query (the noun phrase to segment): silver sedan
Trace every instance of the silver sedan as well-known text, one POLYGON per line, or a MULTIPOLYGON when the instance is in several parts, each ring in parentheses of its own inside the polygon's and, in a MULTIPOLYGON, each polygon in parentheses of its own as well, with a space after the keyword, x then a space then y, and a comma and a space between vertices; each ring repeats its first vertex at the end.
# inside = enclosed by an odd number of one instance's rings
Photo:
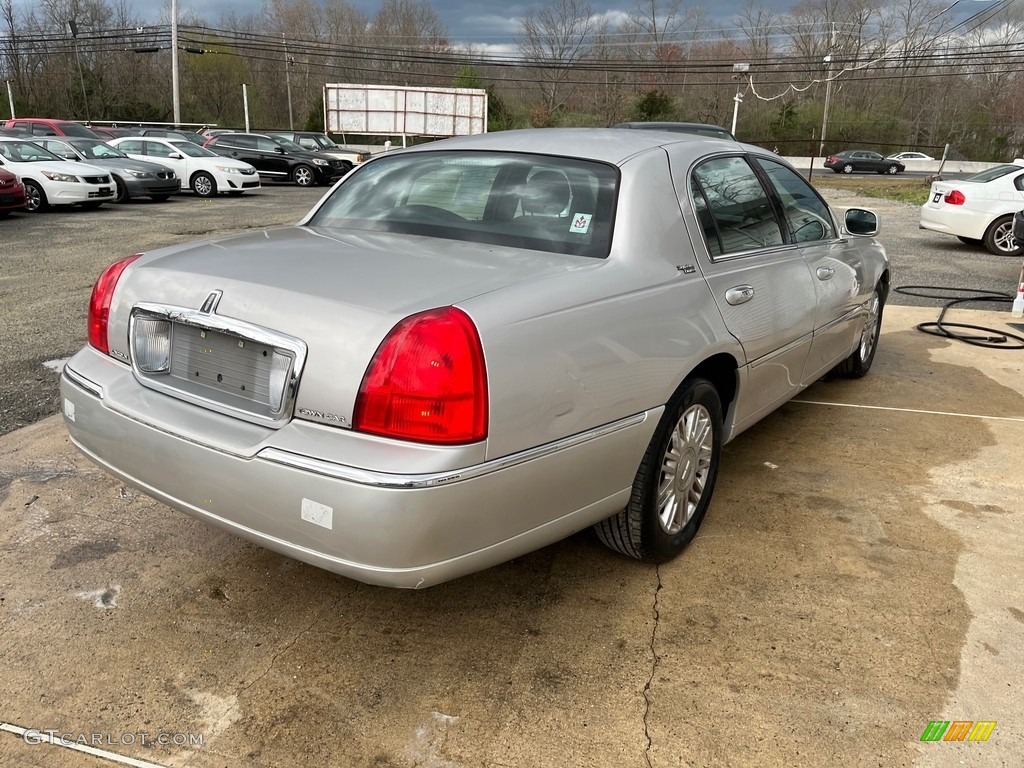
POLYGON ((693 135, 589 129, 500 132, 450 140, 376 157, 346 176, 298 225, 166 248, 116 261, 101 274, 90 297, 89 344, 68 362, 61 380, 64 416, 73 442, 107 471, 171 506, 284 554, 362 581, 400 587, 424 587, 511 559, 591 526, 610 548, 649 563, 673 559, 693 538, 712 500, 722 446, 826 373, 859 378, 871 367, 890 280, 874 213, 856 208, 837 215, 804 179, 776 155, 752 146, 693 135))

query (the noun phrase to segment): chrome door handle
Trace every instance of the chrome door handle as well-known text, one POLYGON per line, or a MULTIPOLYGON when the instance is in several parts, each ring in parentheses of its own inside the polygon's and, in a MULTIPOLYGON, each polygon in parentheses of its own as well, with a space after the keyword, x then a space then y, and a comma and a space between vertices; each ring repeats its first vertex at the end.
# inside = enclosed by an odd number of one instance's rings
POLYGON ((749 301, 754 295, 754 288, 749 285, 742 285, 728 289, 725 293, 725 298, 728 304, 735 306, 749 301))
POLYGON ((827 280, 833 277, 835 270, 831 268, 827 267, 818 267, 816 270, 817 277, 821 280, 827 280))

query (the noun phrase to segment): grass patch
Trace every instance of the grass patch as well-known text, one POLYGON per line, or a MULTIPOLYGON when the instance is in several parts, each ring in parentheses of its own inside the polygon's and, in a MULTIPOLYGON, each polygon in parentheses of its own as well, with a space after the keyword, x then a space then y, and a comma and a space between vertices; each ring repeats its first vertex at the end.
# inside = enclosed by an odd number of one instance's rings
POLYGON ((816 171, 811 181, 814 186, 821 188, 843 189, 862 196, 894 200, 920 206, 928 200, 931 182, 924 178, 905 179, 886 177, 869 181, 861 179, 841 176, 828 172, 821 174, 816 171))

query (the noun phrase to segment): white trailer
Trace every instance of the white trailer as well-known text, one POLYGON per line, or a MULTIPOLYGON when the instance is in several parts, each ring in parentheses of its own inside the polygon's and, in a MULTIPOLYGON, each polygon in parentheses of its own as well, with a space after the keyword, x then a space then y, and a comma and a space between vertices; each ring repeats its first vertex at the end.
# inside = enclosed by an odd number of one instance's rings
POLYGON ((404 144, 407 136, 446 137, 487 133, 487 91, 482 89, 430 87, 412 87, 354 84, 325 84, 324 89, 325 130, 329 133, 401 136, 404 144))

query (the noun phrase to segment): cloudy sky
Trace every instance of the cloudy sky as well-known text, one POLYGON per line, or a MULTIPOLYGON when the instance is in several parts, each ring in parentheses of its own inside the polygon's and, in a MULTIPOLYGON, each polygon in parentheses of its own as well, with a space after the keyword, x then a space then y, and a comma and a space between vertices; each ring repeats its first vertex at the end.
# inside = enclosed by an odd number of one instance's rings
MULTIPOLYGON (((446 25, 452 42, 474 42, 496 44, 509 43, 518 30, 519 18, 532 7, 540 8, 547 4, 542 0, 429 0, 446 25)), ((195 14, 215 26, 223 14, 233 12, 243 16, 257 12, 264 6, 262 0, 178 0, 180 16, 195 14)), ((728 20, 745 7, 747 0, 693 0, 685 5, 704 7, 724 27, 731 27, 728 20)), ((134 0, 130 4, 146 22, 157 23, 169 17, 170 0, 134 0)), ((595 12, 620 11, 625 13, 635 8, 638 0, 588 0, 595 12)), ((368 15, 373 15, 379 7, 379 0, 350 0, 352 4, 368 15)), ((760 0, 756 5, 786 11, 798 0, 760 0)), ((38 0, 15 0, 15 5, 27 9, 38 0)))
MULTIPOLYGON (((447 27, 451 43, 476 43, 483 47, 505 48, 511 46, 519 29, 519 20, 531 7, 540 8, 546 4, 544 0, 429 0, 447 27)), ((241 15, 256 13, 263 7, 263 0, 178 0, 180 16, 198 16, 215 27, 224 13, 233 13, 241 15)), ((712 29, 703 31, 715 35, 716 28, 722 30, 724 36, 731 36, 735 31, 734 18, 748 5, 748 0, 683 0, 684 7, 705 8, 712 22, 712 29)), ((138 15, 147 23, 165 23, 169 16, 170 0, 129 0, 138 15)), ((958 21, 996 4, 993 0, 939 0, 941 8, 945 8, 952 20, 958 21)), ((638 0, 588 0, 595 13, 631 12, 638 4, 638 0)), ((785 13, 797 4, 798 0, 754 0, 754 7, 785 13)), ((373 15, 380 7, 380 0, 349 0, 353 5, 368 15, 373 15)), ((24 8, 37 4, 39 0, 15 0, 15 5, 24 8)), ((660 0, 658 5, 667 6, 667 0, 660 0)))

